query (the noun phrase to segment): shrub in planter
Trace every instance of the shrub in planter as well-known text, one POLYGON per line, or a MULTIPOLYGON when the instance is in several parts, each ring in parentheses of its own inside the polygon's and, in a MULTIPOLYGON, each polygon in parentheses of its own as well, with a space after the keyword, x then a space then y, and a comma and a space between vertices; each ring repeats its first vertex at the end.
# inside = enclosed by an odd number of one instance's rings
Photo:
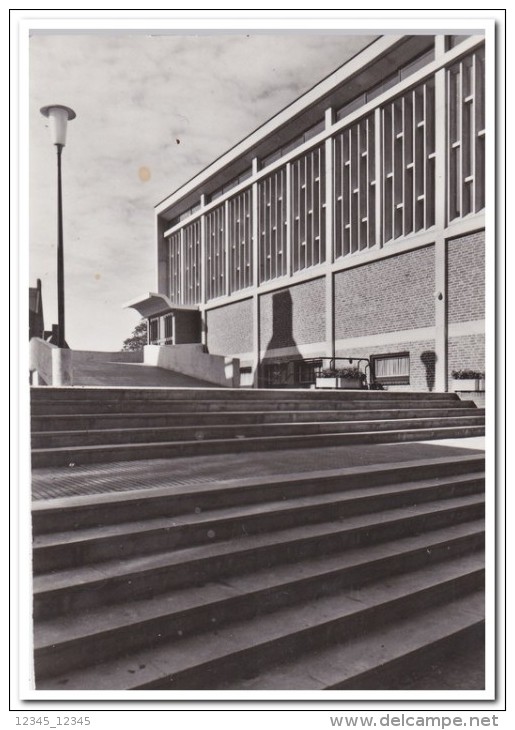
POLYGON ((485 391, 485 374, 482 372, 469 369, 453 370, 452 373, 453 380, 451 386, 453 391, 485 391))
POLYGON ((366 381, 366 375, 356 367, 346 367, 344 368, 333 368, 322 370, 318 375, 316 381, 316 387, 323 388, 349 388, 347 389, 363 388, 366 381))

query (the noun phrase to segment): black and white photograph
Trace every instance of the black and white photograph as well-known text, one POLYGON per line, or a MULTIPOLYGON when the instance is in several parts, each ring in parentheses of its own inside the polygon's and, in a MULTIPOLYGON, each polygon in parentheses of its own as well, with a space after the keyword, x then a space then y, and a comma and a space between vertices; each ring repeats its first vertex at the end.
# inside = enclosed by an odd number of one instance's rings
POLYGON ((19 564, 24 575, 22 697, 66 702, 83 699, 353 700, 491 700, 496 698, 495 465, 495 226, 496 21, 456 10, 451 21, 442 10, 433 20, 355 18, 296 23, 166 20, 24 21, 21 48, 26 85, 20 84, 20 125, 27 147, 20 158, 26 184, 20 292, 29 333, 20 380, 28 406, 21 509, 27 553, 19 564))

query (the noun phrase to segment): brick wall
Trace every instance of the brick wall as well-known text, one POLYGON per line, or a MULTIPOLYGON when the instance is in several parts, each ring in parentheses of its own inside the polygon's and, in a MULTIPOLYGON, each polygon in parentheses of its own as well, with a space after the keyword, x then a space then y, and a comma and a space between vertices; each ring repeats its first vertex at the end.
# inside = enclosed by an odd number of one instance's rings
POLYGON ((211 310, 206 312, 207 320, 207 342, 208 350, 211 354, 228 355, 250 352, 253 348, 253 299, 248 299, 211 310))
MULTIPOLYGON (((410 353, 410 384, 403 386, 399 385, 386 387, 388 390, 407 391, 433 391, 435 380, 435 345, 434 340, 423 341, 401 342, 384 346, 379 346, 356 348, 346 348, 336 352, 336 357, 365 357, 369 358, 374 355, 396 354, 406 352, 410 353)), ((341 364, 345 366, 346 362, 341 364)))
POLYGON ((337 339, 358 336, 362 336, 430 326, 434 326, 434 247, 429 246, 341 272, 335 275, 335 326, 337 339))
POLYGON ((447 246, 448 302, 448 322, 462 322, 483 319, 485 315, 485 283, 484 279, 485 251, 484 230, 463 237, 449 240, 447 246))
POLYGON ((274 350, 280 348, 293 348, 299 345, 325 341, 325 278, 320 278, 312 281, 267 294, 262 295, 260 301, 260 309, 261 349, 274 350))
POLYGON ((448 347, 448 371, 450 379, 453 370, 466 369, 472 369, 484 372, 485 368, 485 340, 484 336, 479 334, 460 337, 455 337, 449 338, 448 347))

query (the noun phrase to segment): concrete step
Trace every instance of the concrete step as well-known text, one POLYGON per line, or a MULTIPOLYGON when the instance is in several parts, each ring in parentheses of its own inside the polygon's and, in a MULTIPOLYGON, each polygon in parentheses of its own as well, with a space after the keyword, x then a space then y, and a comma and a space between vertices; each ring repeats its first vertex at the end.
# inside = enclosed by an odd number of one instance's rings
POLYGON ((484 510, 484 500, 481 495, 473 494, 389 509, 377 514, 360 514, 323 523, 301 525, 269 533, 249 534, 242 530, 238 539, 216 541, 216 534, 210 536, 213 542, 156 554, 104 561, 95 565, 84 565, 34 577, 34 618, 40 618, 68 614, 108 604, 145 597, 183 586, 196 585, 224 576, 246 572, 281 563, 299 561, 308 556, 322 555, 349 547, 367 545, 424 531, 482 518, 484 510))
POLYGON ((139 428, 33 432, 31 437, 32 447, 37 449, 109 444, 131 444, 204 440, 239 439, 266 437, 370 432, 422 428, 484 426, 484 416, 477 416, 472 411, 472 415, 448 417, 407 419, 395 418, 387 420, 359 420, 335 422, 315 422, 245 425, 247 424, 206 426, 198 424, 194 426, 138 427, 139 428))
MULTIPOLYGON (((456 598, 452 601, 420 612, 413 616, 408 615, 363 636, 352 637, 341 643, 316 649, 257 672, 251 667, 247 668, 246 676, 233 678, 230 682, 216 685, 217 690, 247 691, 292 690, 316 691, 333 689, 352 690, 381 689, 394 690, 399 688, 399 680, 422 666, 429 666, 436 661, 444 661, 446 656, 454 654, 458 648, 484 641, 484 591, 480 590, 456 598)), ((442 684, 441 689, 452 689, 447 685, 442 684)), ((427 689, 435 689, 434 683, 427 689)))
POLYGON ((96 528, 70 529, 64 532, 35 536, 33 550, 33 569, 35 574, 112 559, 154 553, 197 544, 209 544, 215 540, 228 540, 242 536, 283 529, 301 524, 309 524, 429 501, 476 493, 484 489, 484 475, 477 474, 413 481, 396 485, 365 487, 338 492, 312 495, 248 505, 228 506, 210 511, 169 517, 165 516, 142 520, 133 515, 135 521, 96 528))
POLYGON ((290 606, 247 620, 232 621, 229 625, 178 640, 166 640, 153 646, 95 666, 71 671, 38 681, 37 689, 119 689, 187 689, 208 688, 240 676, 242 666, 252 666, 254 671, 259 671, 276 662, 318 646, 339 644, 362 631, 367 631, 444 603, 480 589, 485 578, 481 553, 473 553, 390 577, 387 582, 380 580, 349 591, 346 587, 332 594, 290 606))
POLYGON ((290 389, 201 388, 139 388, 121 387, 117 388, 103 387, 52 387, 36 388, 32 387, 31 392, 31 402, 53 402, 57 401, 80 402, 86 400, 95 400, 102 402, 109 400, 147 400, 192 401, 219 400, 228 402, 232 400, 238 402, 251 401, 310 400, 318 401, 325 400, 332 401, 336 400, 345 401, 358 399, 387 400, 393 398, 400 400, 439 400, 451 402, 460 400, 455 393, 435 393, 424 391, 383 391, 359 390, 290 389))
POLYGON ((460 438, 484 435, 484 425, 462 425, 443 427, 400 429, 396 427, 390 430, 378 430, 380 422, 374 422, 374 431, 301 435, 267 436, 240 438, 141 443, 136 445, 130 444, 110 444, 46 448, 32 448, 32 467, 79 465, 139 459, 167 458, 218 453, 274 450, 320 446, 333 446, 355 444, 415 441, 435 439, 460 438))
POLYGON ((157 414, 152 412, 132 413, 122 413, 55 415, 32 416, 32 428, 33 432, 91 430, 125 428, 152 428, 180 426, 240 424, 267 424, 366 420, 428 418, 467 416, 484 417, 485 409, 471 409, 467 407, 424 408, 421 403, 418 408, 389 408, 366 410, 328 409, 325 403, 318 410, 268 411, 232 411, 216 412, 208 411, 190 412, 180 411, 157 414))
POLYGON ((482 547, 484 534, 482 520, 451 526, 423 534, 393 540, 385 544, 373 545, 304 561, 302 565, 288 564, 227 578, 223 581, 170 592, 126 605, 120 604, 39 623, 34 636, 36 674, 38 678, 54 675, 110 659, 155 643, 157 636, 160 641, 204 631, 214 623, 219 626, 229 623, 233 617, 250 620, 256 616, 300 601, 314 600, 345 587, 362 585, 387 574, 393 575, 464 554, 482 547))
MULTIPOLYGON (((339 491, 402 484, 407 481, 438 479, 447 482, 450 477, 460 476, 482 478, 485 462, 483 454, 468 454, 463 456, 433 458, 299 473, 260 477, 250 477, 212 482, 170 486, 165 483, 158 487, 122 492, 109 492, 98 494, 42 500, 32 503, 32 527, 34 536, 48 533, 118 524, 131 521, 186 514, 198 514, 228 506, 257 504, 272 500, 282 500, 339 491)), ((108 477, 102 475, 103 484, 108 488, 108 477)))
POLYGON ((258 411, 317 411, 321 408, 332 410, 358 410, 410 408, 475 408, 475 403, 467 400, 452 400, 437 397, 430 399, 395 398, 395 394, 386 398, 376 398, 373 391, 368 396, 351 399, 308 399, 278 398, 274 400, 211 400, 125 399, 83 400, 79 401, 58 399, 32 401, 31 410, 33 416, 44 415, 71 415, 75 413, 95 415, 129 413, 135 414, 152 412, 170 414, 176 412, 211 412, 216 413, 258 411))

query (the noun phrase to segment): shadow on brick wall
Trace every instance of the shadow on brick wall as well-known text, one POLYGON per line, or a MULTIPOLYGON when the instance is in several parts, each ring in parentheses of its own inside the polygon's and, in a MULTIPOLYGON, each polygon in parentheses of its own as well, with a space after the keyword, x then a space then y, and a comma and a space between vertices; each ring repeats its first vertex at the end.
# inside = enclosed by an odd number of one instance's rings
POLYGON ((267 385, 281 385, 286 386, 295 384, 295 372, 293 363, 278 359, 277 350, 289 348, 283 357, 287 357, 288 361, 299 359, 302 357, 293 334, 293 304, 291 293, 287 290, 275 293, 272 298, 272 333, 263 358, 262 378, 267 385))

